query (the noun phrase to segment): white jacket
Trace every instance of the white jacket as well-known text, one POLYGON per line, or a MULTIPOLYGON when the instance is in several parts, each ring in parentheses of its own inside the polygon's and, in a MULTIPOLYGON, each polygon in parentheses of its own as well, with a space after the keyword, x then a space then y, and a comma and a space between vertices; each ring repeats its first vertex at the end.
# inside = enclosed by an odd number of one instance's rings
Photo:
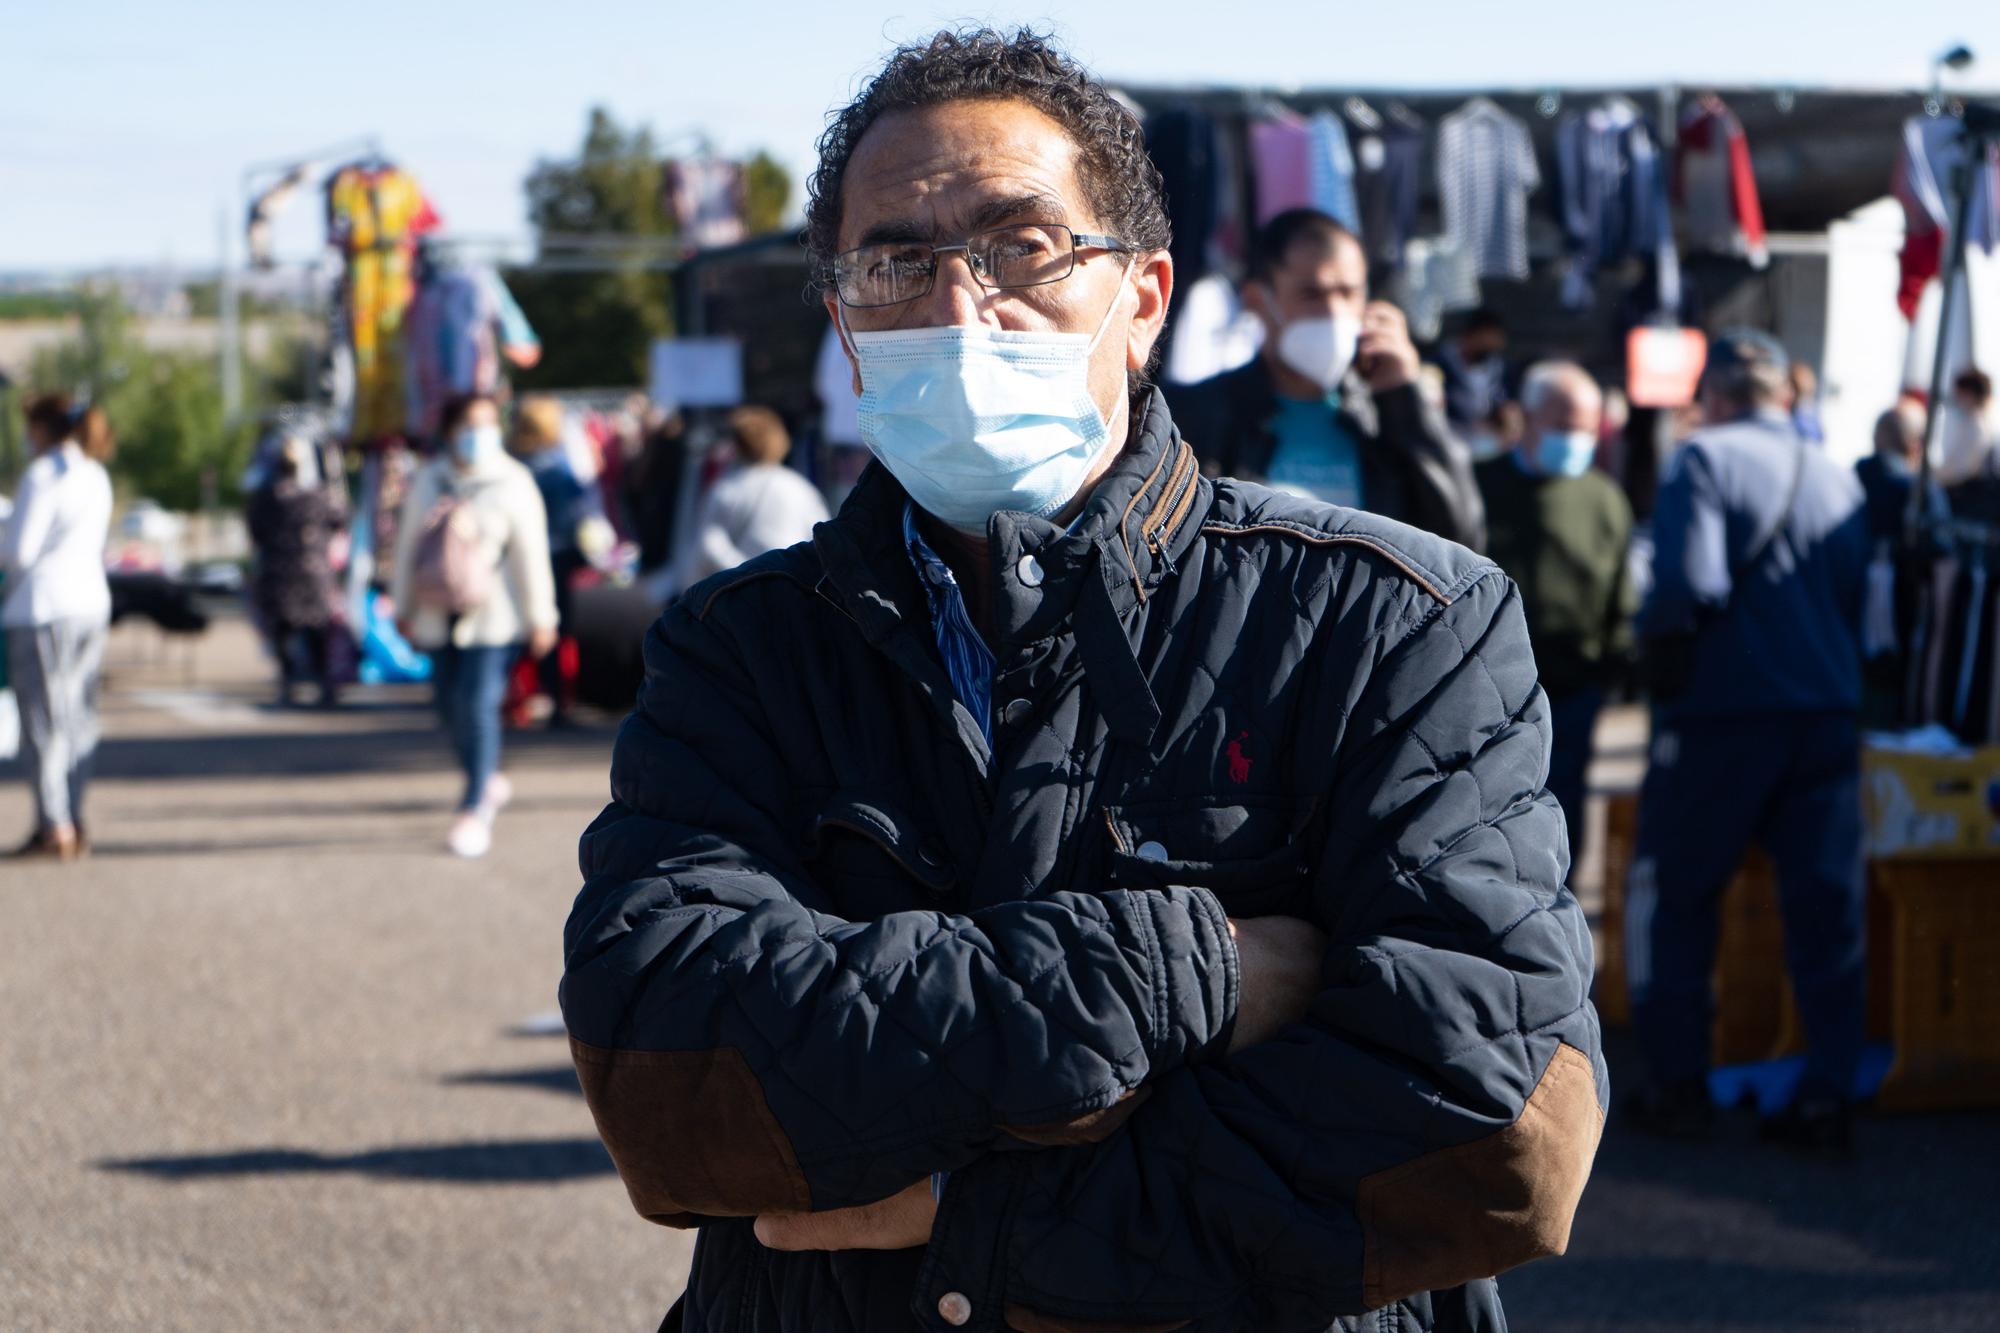
POLYGON ((454 647, 501 646, 523 642, 534 629, 556 629, 558 620, 544 506, 531 473, 523 464, 503 454, 482 462, 471 473, 458 473, 447 454, 425 464, 414 476, 399 519, 391 593, 398 616, 409 621, 415 646, 428 651, 445 645, 448 630, 454 647), (483 543, 501 573, 487 602, 451 621, 442 611, 414 606, 411 595, 416 549, 424 518, 449 488, 468 501, 479 520, 483 543))
POLYGON ((13 628, 41 626, 71 619, 107 623, 110 613, 110 597, 104 562, 113 499, 111 483, 102 465, 86 456, 73 441, 40 453, 23 472, 11 516, 0 527, 0 569, 6 572, 5 602, 0 604, 0 624, 13 628))
POLYGON ((810 538, 814 525, 830 518, 824 498, 808 479, 781 463, 734 467, 717 480, 702 501, 696 527, 696 541, 688 553, 689 567, 681 584, 683 588, 722 570, 730 569, 768 550, 784 548, 810 538))

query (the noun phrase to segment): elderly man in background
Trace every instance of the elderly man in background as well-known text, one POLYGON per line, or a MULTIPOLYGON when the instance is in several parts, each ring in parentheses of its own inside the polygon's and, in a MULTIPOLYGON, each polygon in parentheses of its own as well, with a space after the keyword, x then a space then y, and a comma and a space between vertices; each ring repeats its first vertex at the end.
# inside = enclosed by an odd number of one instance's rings
POLYGON ((1640 1126, 1670 1138, 1703 1136, 1714 1118, 1707 1085, 1719 901, 1753 839, 1776 863, 1787 957, 1810 1048, 1795 1101, 1764 1125, 1767 1137, 1802 1146, 1838 1149, 1849 1141, 1849 1108, 1862 1047, 1864 998, 1863 881, 1860 786, 1861 616, 1868 545, 1861 488, 1852 471, 1802 439, 1788 413, 1787 356, 1767 334, 1737 331, 1715 339, 1700 385, 1703 426, 1675 453, 1656 504, 1654 581, 1638 622, 1656 702, 1651 758, 1642 793, 1637 853, 1628 884, 1627 945, 1637 1028, 1654 1082, 1631 1103, 1640 1126))
POLYGON ((888 1333, 911 1330, 1499 1328, 1495 1272, 1562 1249, 1596 1148, 1605 1078, 1589 999, 1589 929, 1564 883, 1563 821, 1543 788, 1548 721, 1515 589, 1500 570, 1458 545, 1354 510, 1206 477, 1145 375, 1174 287, 1161 185, 1130 111, 1044 38, 977 30, 905 48, 831 121, 807 225, 860 396, 860 427, 878 462, 813 539, 705 581, 670 607, 647 641, 647 681, 612 758, 612 802, 584 837, 561 996, 582 1087, 637 1209, 663 1224, 702 1228, 675 1329, 888 1333))
POLYGON ((1365 252, 1354 234, 1327 214, 1300 208, 1278 214, 1258 233, 1243 299, 1266 329, 1260 355, 1244 366, 1195 385, 1167 389, 1169 407, 1208 472, 1262 483, 1290 494, 1379 514, 1477 549, 1483 547, 1484 527, 1470 453, 1416 384, 1420 361, 1402 312, 1386 301, 1370 300, 1365 252))
POLYGON ((1634 518, 1622 490, 1595 466, 1603 396, 1590 374, 1571 362, 1546 362, 1529 369, 1521 388, 1526 434, 1511 452, 1482 462, 1476 470, 1486 510, 1489 556, 1511 576, 1521 591, 1542 685, 1549 697, 1553 735, 1548 788, 1564 809, 1570 836, 1572 871, 1582 855, 1586 778, 1595 727, 1606 689, 1630 658, 1636 597, 1625 567, 1634 518))

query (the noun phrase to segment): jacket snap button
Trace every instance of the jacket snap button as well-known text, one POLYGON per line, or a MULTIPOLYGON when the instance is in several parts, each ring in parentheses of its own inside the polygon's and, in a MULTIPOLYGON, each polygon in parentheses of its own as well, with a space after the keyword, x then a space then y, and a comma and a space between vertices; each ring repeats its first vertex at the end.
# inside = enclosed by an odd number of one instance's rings
POLYGON ((1167 849, 1159 842, 1150 840, 1140 844, 1136 851, 1137 856, 1148 861, 1163 862, 1168 859, 1167 849))
POLYGON ((1019 725, 1027 720, 1032 711, 1032 704, 1026 698, 1018 698, 1008 702, 1002 709, 1002 720, 1009 725, 1019 725))
POLYGON ((938 1306, 940 1316, 950 1325, 961 1326, 969 1322, 972 1313, 970 1300, 960 1292, 947 1292, 940 1300, 938 1306))
POLYGON ((925 842, 918 847, 918 858, 925 865, 935 869, 943 864, 943 857, 934 846, 925 842))
POLYGON ((1017 575, 1023 584, 1030 587, 1038 587, 1044 582, 1044 571, 1033 555, 1024 555, 1017 564, 1017 575))

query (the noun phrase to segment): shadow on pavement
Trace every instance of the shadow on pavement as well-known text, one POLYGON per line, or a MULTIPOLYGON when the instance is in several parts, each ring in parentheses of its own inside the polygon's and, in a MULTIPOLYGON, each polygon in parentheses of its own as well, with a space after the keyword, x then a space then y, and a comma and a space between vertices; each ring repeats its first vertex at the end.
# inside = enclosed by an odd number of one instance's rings
POLYGON ((490 1071, 476 1071, 447 1075, 440 1081, 449 1086, 483 1086, 528 1087, 580 1096, 582 1091, 573 1065, 564 1064, 542 1068, 490 1071))
MULTIPOLYGON (((142 779, 192 776, 225 778, 276 775, 314 775, 443 770, 453 766, 449 745, 439 729, 426 722, 408 727, 325 730, 251 731, 106 738, 97 751, 94 775, 99 779, 142 779)), ((509 760, 533 763, 548 755, 567 763, 582 755, 601 757, 607 766, 615 729, 591 727, 555 731, 509 732, 504 743, 509 760)))
POLYGON ((174 1181, 285 1174, 353 1173, 380 1178, 476 1184, 501 1183, 547 1183, 611 1174, 614 1168, 600 1141, 594 1137, 547 1140, 513 1140, 386 1148, 347 1154, 276 1148, 168 1157, 99 1160, 96 1167, 174 1181))
MULTIPOLYGON (((1752 1116, 1726 1112, 1708 1142, 1669 1144, 1630 1129, 1614 1109, 1574 1226, 1567 1258, 1525 1266, 1501 1279, 1513 1324, 1552 1333, 1723 1327, 1789 1329, 1849 1328, 1897 1311, 1910 1319, 1867 1326, 1983 1329, 2000 1301, 2000 1236, 1990 1222, 2000 1176, 1991 1147, 2000 1117, 1972 1113, 1863 1117, 1856 1125, 1856 1151, 1848 1159, 1803 1155, 1756 1142, 1752 1116), (1968 1322, 1954 1311, 1984 1310, 1968 1322)), ((1628 1032, 1606 1033, 1615 1100, 1636 1082, 1640 1063, 1628 1032)))

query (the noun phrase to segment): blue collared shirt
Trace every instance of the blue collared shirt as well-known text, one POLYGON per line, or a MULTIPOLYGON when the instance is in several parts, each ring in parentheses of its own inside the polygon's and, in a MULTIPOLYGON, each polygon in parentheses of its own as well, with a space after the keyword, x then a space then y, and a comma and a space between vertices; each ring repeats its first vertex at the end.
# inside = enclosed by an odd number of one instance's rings
POLYGON ((990 748, 992 741, 991 704, 995 656, 971 621, 962 592, 949 566, 924 539, 917 524, 914 503, 905 506, 903 525, 906 548, 929 602, 933 632, 956 698, 975 717, 990 748))
MULTIPOLYGON (((973 624, 961 590, 949 566, 924 539, 917 523, 914 503, 905 504, 903 527, 906 549, 927 596, 934 635, 956 698, 977 720, 990 749, 992 741, 991 702, 995 656, 973 624)), ((940 1199, 949 1172, 934 1173, 931 1182, 934 1199, 940 1199)))

